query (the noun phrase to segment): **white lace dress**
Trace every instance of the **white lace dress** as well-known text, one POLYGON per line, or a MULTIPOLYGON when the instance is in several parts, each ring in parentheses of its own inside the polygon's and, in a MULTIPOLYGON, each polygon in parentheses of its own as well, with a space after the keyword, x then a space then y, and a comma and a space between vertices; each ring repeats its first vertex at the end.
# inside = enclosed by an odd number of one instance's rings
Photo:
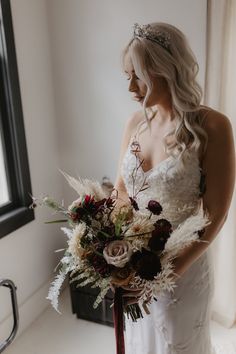
MULTIPOLYGON (((126 354, 211 354, 216 353, 211 343, 210 330, 211 298, 212 299, 214 286, 210 247, 208 248, 192 266, 177 281, 174 293, 166 291, 158 301, 154 301, 149 305, 150 315, 144 314, 144 318, 134 322, 125 315, 125 338, 126 354)), ((135 188, 140 188, 144 178, 150 187, 137 195, 137 200, 140 208, 144 211, 148 200, 154 199, 161 203, 163 210, 163 216, 171 222, 174 229, 191 214, 199 205, 199 188, 201 176, 198 155, 192 152, 186 163, 186 168, 181 173, 178 160, 170 156, 152 169, 146 172, 139 167, 135 182, 135 188)), ((122 161, 122 175, 128 192, 131 196, 133 192, 132 172, 137 162, 136 158, 131 149, 131 142, 122 161)))

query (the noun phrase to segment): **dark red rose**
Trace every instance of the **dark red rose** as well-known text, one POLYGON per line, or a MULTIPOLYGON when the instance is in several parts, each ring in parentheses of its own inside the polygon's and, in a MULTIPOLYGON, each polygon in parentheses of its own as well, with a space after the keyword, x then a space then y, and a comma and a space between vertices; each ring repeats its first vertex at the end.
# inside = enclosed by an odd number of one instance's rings
POLYGON ((153 280, 156 275, 161 271, 161 264, 159 256, 156 254, 143 248, 142 247, 142 251, 138 251, 134 253, 131 257, 130 262, 135 270, 137 275, 138 275, 143 279, 149 280, 153 280))
POLYGON ((131 204, 136 211, 140 209, 139 208, 137 203, 135 199, 131 197, 129 197, 131 204))
POLYGON ((159 215, 162 211, 162 206, 158 202, 154 200, 150 200, 148 203, 148 207, 145 209, 147 209, 155 215, 159 215))

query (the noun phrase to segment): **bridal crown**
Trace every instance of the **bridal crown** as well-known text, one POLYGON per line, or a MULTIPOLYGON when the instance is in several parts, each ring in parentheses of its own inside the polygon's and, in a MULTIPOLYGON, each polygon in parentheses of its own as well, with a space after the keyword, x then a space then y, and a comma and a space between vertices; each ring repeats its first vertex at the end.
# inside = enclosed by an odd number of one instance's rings
POLYGON ((169 51, 170 49, 170 40, 171 38, 169 33, 165 31, 157 31, 152 28, 150 24, 144 25, 140 25, 136 22, 133 26, 134 30, 133 34, 134 38, 144 38, 152 41, 157 43, 165 49, 169 51))

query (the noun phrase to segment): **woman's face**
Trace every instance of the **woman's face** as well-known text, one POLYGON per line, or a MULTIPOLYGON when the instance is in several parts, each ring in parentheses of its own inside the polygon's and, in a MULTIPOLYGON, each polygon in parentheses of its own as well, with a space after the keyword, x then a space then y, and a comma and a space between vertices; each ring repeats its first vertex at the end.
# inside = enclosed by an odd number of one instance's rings
MULTIPOLYGON (((127 76, 127 80, 129 80, 129 85, 128 89, 132 95, 132 99, 141 103, 142 104, 144 100, 145 96, 147 92, 147 85, 136 75, 132 61, 128 52, 124 59, 124 71, 127 76)), ((166 103, 166 100, 170 101, 170 92, 167 83, 165 79, 161 77, 150 77, 152 84, 152 90, 150 95, 146 103, 146 107, 151 107, 160 104, 166 103)))

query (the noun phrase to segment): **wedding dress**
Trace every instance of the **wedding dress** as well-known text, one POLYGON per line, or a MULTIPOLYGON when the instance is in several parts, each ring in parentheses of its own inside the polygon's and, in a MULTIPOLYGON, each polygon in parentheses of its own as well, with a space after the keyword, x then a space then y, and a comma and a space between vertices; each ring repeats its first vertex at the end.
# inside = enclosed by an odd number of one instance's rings
MULTIPOLYGON (((125 315, 125 340, 126 354, 211 354, 216 353, 211 342, 210 330, 211 301, 214 289, 213 267, 211 259, 210 245, 205 251, 176 282, 177 286, 173 292, 164 292, 158 300, 152 302, 149 306, 151 314, 147 315, 143 310, 144 317, 134 322, 125 315)), ((137 200, 140 210, 149 213, 146 209, 147 203, 150 199, 155 199, 163 206, 162 216, 170 221, 174 229, 194 212, 199 206, 200 199, 200 183, 202 174, 197 153, 193 151, 187 159, 184 171, 179 168, 180 162, 174 157, 170 156, 146 172, 140 167, 137 171, 134 186, 132 173, 137 163, 137 159, 132 150, 132 142, 137 142, 137 134, 132 138, 122 162, 121 172, 128 194, 131 195, 139 190, 144 180, 148 183, 148 188, 137 195, 137 200)))

